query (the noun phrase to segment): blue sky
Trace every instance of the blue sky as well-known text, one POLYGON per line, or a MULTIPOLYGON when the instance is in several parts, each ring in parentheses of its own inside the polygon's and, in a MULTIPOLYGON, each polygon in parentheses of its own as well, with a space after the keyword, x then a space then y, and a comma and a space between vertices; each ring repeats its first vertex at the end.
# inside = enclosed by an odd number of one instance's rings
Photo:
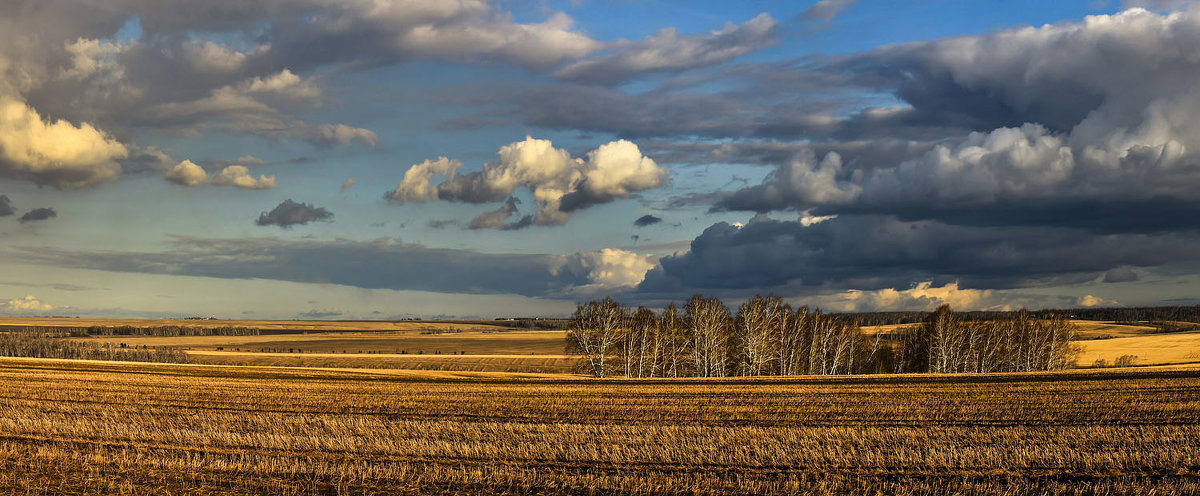
POLYGON ((1200 96, 1191 87, 1199 73, 1200 15, 1185 2, 865 0, 806 2, 305 0, 223 1, 176 4, 122 0, 82 6, 72 2, 8 2, 0 12, 0 315, 37 315, 381 318, 568 314, 577 302, 612 294, 627 303, 660 306, 702 292, 735 301, 758 292, 839 311, 926 309, 945 302, 964 309, 1196 303, 1200 200, 1200 96))

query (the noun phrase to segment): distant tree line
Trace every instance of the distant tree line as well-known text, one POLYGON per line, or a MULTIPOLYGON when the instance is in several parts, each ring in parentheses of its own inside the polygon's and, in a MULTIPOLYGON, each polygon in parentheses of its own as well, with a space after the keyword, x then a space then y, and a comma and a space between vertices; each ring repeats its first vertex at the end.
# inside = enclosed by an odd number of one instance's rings
POLYGON ((242 336, 259 335, 262 331, 256 328, 234 326, 214 327, 167 326, 92 326, 82 327, 38 326, 6 326, 0 327, 0 331, 40 333, 49 336, 59 336, 82 337, 91 335, 100 336, 152 336, 165 337, 188 336, 242 336))
POLYGON ((582 356, 582 367, 594 376, 659 377, 702 377, 930 372, 940 373, 1054 370, 1072 366, 1078 351, 1073 341, 1076 328, 1060 315, 1051 314, 1039 319, 1029 312, 1014 312, 1011 317, 987 321, 969 321, 945 306, 924 315, 921 324, 873 334, 865 333, 856 318, 793 307, 776 296, 753 296, 732 312, 721 300, 695 295, 680 308, 672 304, 658 313, 644 307, 631 309, 609 298, 579 305, 573 315, 567 337, 567 350, 582 356))
MULTIPOLYGON (((1128 307, 1054 309, 1031 311, 1027 312, 1034 318, 1041 319, 1060 314, 1074 319, 1119 322, 1164 322, 1168 321, 1200 323, 1200 305, 1194 306, 1128 307)), ((895 312, 880 312, 846 313, 841 315, 858 320, 864 326, 922 323, 929 313, 917 311, 897 311, 895 312)), ((1011 319, 1017 316, 1019 311, 972 311, 958 313, 962 320, 975 321, 1011 319)))
POLYGON ((964 373, 1010 372, 1057 370, 1073 366, 1080 350, 1075 342, 1076 327, 1059 314, 1045 314, 1040 318, 1027 311, 1022 310, 1003 318, 975 321, 965 320, 948 306, 943 306, 928 315, 922 324, 900 329, 893 333, 896 372, 964 373))
POLYGON ((143 348, 130 348, 123 345, 113 345, 109 343, 99 346, 94 344, 63 339, 65 333, 58 331, 49 333, 26 331, 10 331, 0 332, 0 356, 17 357, 109 360, 148 362, 187 363, 189 358, 185 352, 175 347, 143 348))

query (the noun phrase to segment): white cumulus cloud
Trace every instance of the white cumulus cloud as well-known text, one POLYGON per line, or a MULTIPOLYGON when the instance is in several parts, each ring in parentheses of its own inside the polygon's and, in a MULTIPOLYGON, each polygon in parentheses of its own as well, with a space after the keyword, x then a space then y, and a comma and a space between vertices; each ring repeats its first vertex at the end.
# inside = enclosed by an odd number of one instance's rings
POLYGON ((565 288, 564 293, 582 297, 598 295, 606 295, 618 291, 632 289, 642 282, 648 273, 655 265, 657 257, 653 255, 644 255, 622 249, 603 249, 598 251, 578 253, 566 257, 565 265, 560 269, 583 277, 588 283, 565 288))
POLYGON ((165 177, 166 180, 185 186, 195 186, 203 183, 208 180, 208 174, 202 167, 188 160, 183 160, 166 172, 165 177))
MULTIPOLYGON (((499 202, 507 199, 519 188, 527 188, 534 198, 536 210, 531 223, 538 225, 559 225, 565 223, 571 212, 661 186, 667 179, 667 173, 650 158, 643 155, 634 143, 622 140, 606 144, 589 153, 585 159, 571 157, 567 151, 555 148, 549 140, 528 138, 499 148, 499 161, 484 164, 481 171, 459 174, 460 162, 444 158, 425 161, 410 168, 396 189, 386 195, 395 202, 451 201, 473 203, 499 202), (436 185, 432 183, 435 176, 441 176, 445 179, 436 185)), ((495 212, 497 218, 514 214, 514 206, 495 212)), ((478 223, 499 227, 498 222, 478 223)))
POLYGON ((26 179, 41 185, 47 185, 62 189, 86 187, 115 180, 120 176, 121 167, 117 161, 129 155, 127 147, 104 132, 87 123, 73 124, 64 120, 47 121, 35 110, 20 100, 0 93, 0 174, 26 179))
POLYGON ((232 165, 225 168, 211 179, 212 183, 216 185, 231 185, 242 188, 253 189, 270 189, 275 187, 276 183, 274 176, 260 175, 257 179, 250 175, 247 167, 239 165, 232 165))
POLYGON ((1121 305, 1118 301, 1106 299, 1088 294, 1078 298, 1076 304, 1083 307, 1094 307, 1098 306, 1109 307, 1121 305))
POLYGON ((0 308, 7 312, 16 313, 21 313, 45 311, 53 310, 53 306, 42 302, 32 295, 28 295, 22 298, 15 298, 4 302, 0 308))

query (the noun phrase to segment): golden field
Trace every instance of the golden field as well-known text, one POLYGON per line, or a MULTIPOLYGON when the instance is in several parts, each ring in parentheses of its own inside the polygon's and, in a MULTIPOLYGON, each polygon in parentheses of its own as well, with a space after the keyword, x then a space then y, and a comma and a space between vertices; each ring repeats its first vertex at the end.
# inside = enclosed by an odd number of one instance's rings
POLYGON ((0 358, 0 492, 7 494, 752 494, 916 494, 958 492, 981 494, 1183 494, 1200 492, 1200 372, 1194 369, 1171 371, 1078 371, 1014 374, 874 376, 737 380, 585 380, 578 376, 492 373, 295 369, 0 358))
POLYGON ((181 347, 187 352, 190 362, 223 365, 299 366, 345 368, 395 368, 399 369, 563 373, 573 372, 578 359, 564 354, 566 331, 513 331, 493 327, 480 330, 466 330, 436 334, 422 334, 430 330, 355 332, 346 331, 246 336, 95 336, 73 339, 94 343, 156 348, 166 346, 181 347))
MULTIPOLYGON (((99 344, 126 345, 130 347, 179 347, 187 353, 190 361, 203 364, 263 366, 301 366, 335 368, 361 368, 498 372, 569 373, 576 371, 577 360, 564 354, 566 331, 531 331, 507 327, 506 322, 350 321, 225 321, 149 319, 2 318, 0 327, 30 325, 53 327, 128 326, 149 327, 171 325, 202 327, 246 327, 262 329, 270 334, 247 336, 94 336, 72 339, 99 344)), ((1082 351, 1077 361, 1079 367, 1090 367, 1100 358, 1111 364, 1123 355, 1137 356, 1134 365, 1159 365, 1200 363, 1200 331, 1159 333, 1151 326, 1075 320, 1082 351)), ((868 333, 893 331, 903 325, 864 327, 868 333)))

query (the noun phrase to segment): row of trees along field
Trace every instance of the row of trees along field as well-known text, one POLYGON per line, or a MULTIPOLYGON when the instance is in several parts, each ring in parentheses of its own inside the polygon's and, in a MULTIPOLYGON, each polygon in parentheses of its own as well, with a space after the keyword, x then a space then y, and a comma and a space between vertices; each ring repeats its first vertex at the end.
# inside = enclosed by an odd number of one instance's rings
POLYGON ((188 355, 177 347, 140 348, 106 343, 101 346, 90 343, 73 341, 66 338, 74 335, 69 331, 52 329, 48 331, 5 330, 0 333, 0 356, 15 357, 133 361, 144 362, 188 363, 188 355))
POLYGON ((100 336, 152 336, 167 337, 190 336, 245 336, 260 335, 262 330, 255 328, 227 326, 221 327, 196 327, 169 325, 159 326, 92 326, 84 327, 7 325, 0 327, 0 332, 15 332, 40 333, 53 336, 58 335, 73 337, 100 336))
POLYGON ((1073 366, 1079 348, 1072 343, 1076 327, 1060 315, 1048 314, 1036 319, 1027 311, 1015 312, 1011 317, 986 321, 966 321, 946 305, 927 315, 922 323, 884 332, 866 333, 855 319, 801 307, 794 309, 777 296, 754 296, 742 304, 734 314, 721 300, 695 295, 679 309, 673 303, 658 313, 644 307, 631 309, 609 298, 577 306, 567 338, 568 351, 582 355, 583 366, 595 377, 622 375, 629 377, 697 377, 928 372, 938 373, 1055 370, 1073 366))

